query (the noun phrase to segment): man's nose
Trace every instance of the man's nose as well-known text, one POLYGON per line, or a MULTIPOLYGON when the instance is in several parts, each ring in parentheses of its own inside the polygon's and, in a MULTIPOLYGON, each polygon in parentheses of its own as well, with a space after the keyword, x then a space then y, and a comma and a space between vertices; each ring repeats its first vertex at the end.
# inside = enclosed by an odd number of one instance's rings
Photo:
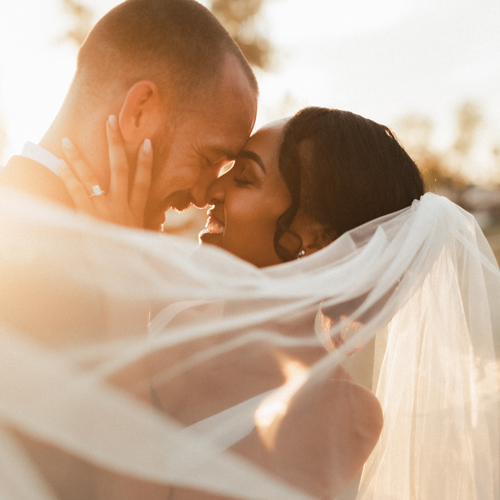
POLYGON ((227 174, 225 174, 220 177, 216 178, 210 185, 207 190, 206 197, 208 203, 213 205, 218 202, 224 202, 225 194, 224 183, 226 179, 227 174))
POLYGON ((216 181, 219 173, 219 170, 215 168, 202 168, 199 176, 197 180, 195 185, 190 190, 192 198, 192 202, 196 207, 200 208, 204 208, 209 203, 211 198, 208 193, 209 188, 214 181, 216 181))

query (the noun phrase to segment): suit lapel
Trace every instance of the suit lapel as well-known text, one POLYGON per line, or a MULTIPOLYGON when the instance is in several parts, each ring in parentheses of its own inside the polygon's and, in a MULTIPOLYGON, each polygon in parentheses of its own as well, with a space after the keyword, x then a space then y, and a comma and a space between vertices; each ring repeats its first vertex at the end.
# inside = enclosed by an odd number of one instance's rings
POLYGON ((22 191, 32 196, 64 205, 73 208, 74 204, 63 182, 59 177, 46 167, 36 161, 20 156, 13 156, 9 161, 3 170, 0 171, 0 185, 14 188, 22 191))

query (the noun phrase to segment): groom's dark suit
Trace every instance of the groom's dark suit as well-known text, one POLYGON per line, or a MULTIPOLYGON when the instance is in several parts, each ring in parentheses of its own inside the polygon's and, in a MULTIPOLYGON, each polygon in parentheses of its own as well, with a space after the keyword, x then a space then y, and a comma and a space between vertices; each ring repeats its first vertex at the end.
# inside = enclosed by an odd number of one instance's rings
POLYGON ((49 169, 43 165, 33 160, 20 156, 13 156, 4 168, 0 170, 0 186, 11 187, 22 191, 33 196, 58 203, 68 207, 74 207, 72 200, 61 179, 49 169))

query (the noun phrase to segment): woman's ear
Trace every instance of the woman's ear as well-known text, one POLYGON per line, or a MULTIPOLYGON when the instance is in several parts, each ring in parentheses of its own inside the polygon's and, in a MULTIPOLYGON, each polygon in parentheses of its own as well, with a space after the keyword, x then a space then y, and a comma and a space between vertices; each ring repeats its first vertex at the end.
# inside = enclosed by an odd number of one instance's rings
POLYGON ((153 136, 161 125, 161 117, 165 114, 161 113, 160 102, 160 95, 156 84, 150 81, 145 80, 136 83, 128 91, 120 112, 119 119, 120 128, 125 142, 131 145, 140 145, 145 139, 153 136))
POLYGON ((313 253, 325 247, 332 241, 331 236, 328 234, 324 225, 313 220, 309 217, 304 215, 299 212, 290 227, 290 230, 299 235, 302 241, 302 246, 300 250, 302 257, 313 253))

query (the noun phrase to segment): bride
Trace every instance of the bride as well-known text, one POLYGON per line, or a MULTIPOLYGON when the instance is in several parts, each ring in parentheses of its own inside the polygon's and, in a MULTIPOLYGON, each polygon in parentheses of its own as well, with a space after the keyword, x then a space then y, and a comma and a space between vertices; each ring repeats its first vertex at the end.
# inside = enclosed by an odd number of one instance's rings
MULTIPOLYGON (((64 375, 77 395, 47 413, 33 406, 39 422, 87 403, 97 414, 84 428, 76 428, 63 419, 40 430, 32 420, 20 428, 105 468, 151 483, 176 485, 167 492, 171 499, 202 498, 200 491, 240 498, 303 498, 304 492, 327 499, 337 495, 355 472, 339 473, 344 462, 366 460, 380 431, 373 404, 364 420, 365 403, 375 400, 354 383, 340 362, 358 372, 369 367, 384 416, 382 435, 364 467, 358 499, 498 498, 498 388, 495 347, 499 324, 494 301, 500 290, 500 275, 489 248, 473 218, 448 201, 429 194, 422 197, 422 183, 416 167, 386 128, 347 112, 310 108, 286 122, 265 128, 252 136, 229 172, 215 181, 209 191, 212 207, 202 241, 213 244, 196 249, 185 241, 120 229, 69 214, 57 216, 45 206, 31 220, 8 199, 3 202, 2 225, 9 230, 11 248, 29 240, 42 267, 57 265, 58 275, 80 262, 87 272, 73 277, 73 287, 97 287, 107 319, 104 333, 109 340, 63 351, 75 374, 57 365, 54 375, 64 375), (151 402, 176 421, 163 416, 160 424, 151 414, 109 389, 106 379, 151 402), (146 346, 142 337, 120 338, 120 331, 139 329, 141 306, 157 312, 149 326, 146 346), (335 406, 338 379, 350 383, 348 412, 335 406), (44 238, 33 238, 42 228, 53 246, 64 233, 66 248, 48 252, 44 238), (346 444, 340 439, 350 423, 369 444, 363 447, 346 431, 346 444), (290 425, 289 417, 298 411, 304 425, 290 425), (339 418, 322 427, 324 412, 339 418), (305 457, 296 451, 297 443, 308 444, 305 457), (257 433, 264 448, 246 439, 257 433), (81 371, 85 388, 92 388, 83 400, 81 371), (180 433, 174 425, 189 425, 180 433), (320 354, 318 340, 326 347, 320 354), (238 449, 246 441, 250 449, 238 449)), ((141 204, 148 192, 144 185, 132 191, 133 207, 125 190, 88 198, 96 182, 80 158, 73 156, 61 173, 76 205, 96 216, 126 224, 139 222, 141 204)), ((49 380, 48 361, 40 364, 39 380, 49 380)), ((136 176, 147 176, 148 163, 139 164, 136 176)), ((52 378, 60 395, 61 377, 52 378)), ((111 163, 113 175, 125 170, 111 163)), ((32 358, 43 360, 44 352, 34 352, 32 358)), ((12 363, 11 371, 25 373, 12 363)))

